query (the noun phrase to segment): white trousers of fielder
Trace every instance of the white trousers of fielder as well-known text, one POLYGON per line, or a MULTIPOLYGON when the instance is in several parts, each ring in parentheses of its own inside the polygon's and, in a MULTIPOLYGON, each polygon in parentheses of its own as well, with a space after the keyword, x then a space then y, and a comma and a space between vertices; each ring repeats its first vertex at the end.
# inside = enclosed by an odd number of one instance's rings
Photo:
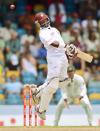
MULTIPOLYGON (((93 120, 92 115, 92 108, 88 98, 87 95, 84 95, 84 96, 80 101, 81 104, 84 109, 87 116, 88 121, 89 125, 92 125, 92 118, 93 120)), ((64 100, 62 97, 57 106, 57 107, 55 115, 54 124, 54 126, 58 126, 59 121, 63 110, 65 107, 64 100)), ((67 101, 69 105, 71 103, 75 100, 72 98, 68 98, 67 101)))

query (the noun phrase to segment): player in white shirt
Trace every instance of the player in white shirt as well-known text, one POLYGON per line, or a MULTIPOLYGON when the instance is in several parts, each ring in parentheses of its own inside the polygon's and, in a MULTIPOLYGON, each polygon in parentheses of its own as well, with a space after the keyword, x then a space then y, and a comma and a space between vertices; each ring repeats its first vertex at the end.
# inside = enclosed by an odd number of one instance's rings
POLYGON ((35 16, 34 21, 40 25, 40 29, 39 34, 40 39, 47 51, 47 57, 48 69, 47 78, 46 82, 42 85, 40 86, 34 91, 33 92, 34 95, 32 96, 40 97, 40 100, 38 108, 36 109, 38 114, 42 119, 46 119, 45 117, 45 113, 51 100, 54 93, 55 93, 59 86, 59 81, 65 79, 66 77, 68 62, 66 55, 66 52, 68 56, 72 57, 77 54, 76 47, 73 45, 65 45, 65 44, 61 36, 59 31, 57 29, 50 26, 50 21, 47 15, 43 13, 37 13, 35 16))
POLYGON ((58 126, 59 121, 63 110, 66 106, 67 108, 69 104, 74 102, 74 101, 76 98, 79 99, 80 102, 86 113, 89 125, 92 125, 92 108, 88 98, 87 93, 85 82, 82 76, 75 74, 75 68, 72 66, 68 66, 67 71, 68 77, 66 82, 65 80, 65 83, 60 82, 60 86, 65 88, 61 88, 62 90, 62 97, 57 106, 56 112, 55 115, 54 125, 57 126, 58 126))

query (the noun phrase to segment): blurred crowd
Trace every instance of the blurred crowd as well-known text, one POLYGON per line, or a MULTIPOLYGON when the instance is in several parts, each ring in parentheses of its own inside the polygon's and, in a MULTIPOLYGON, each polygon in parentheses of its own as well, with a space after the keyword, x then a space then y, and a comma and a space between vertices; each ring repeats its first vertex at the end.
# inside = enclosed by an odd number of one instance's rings
MULTIPOLYGON (((99 82, 100 80, 100 0, 42 0, 36 0, 38 1, 30 0, 0 0, 0 104, 22 104, 22 98, 21 98, 23 91, 23 85, 27 83, 31 84, 33 83, 39 85, 43 83, 46 78, 47 70, 46 51, 38 37, 39 26, 34 25, 34 17, 35 13, 40 12, 46 12, 49 16, 51 21, 51 25, 59 29, 60 32, 65 43, 69 43, 71 41, 76 41, 77 45, 81 50, 93 55, 94 59, 91 64, 85 62, 77 58, 69 62, 72 62, 76 68, 76 72, 84 77, 88 88, 91 81, 99 82), (15 4, 15 8, 11 8, 11 4, 15 4)), ((58 90, 54 97, 51 103, 57 103, 60 97, 58 90)), ((100 99, 100 94, 96 98, 100 99)), ((100 82, 99 86, 100 89, 100 82)))

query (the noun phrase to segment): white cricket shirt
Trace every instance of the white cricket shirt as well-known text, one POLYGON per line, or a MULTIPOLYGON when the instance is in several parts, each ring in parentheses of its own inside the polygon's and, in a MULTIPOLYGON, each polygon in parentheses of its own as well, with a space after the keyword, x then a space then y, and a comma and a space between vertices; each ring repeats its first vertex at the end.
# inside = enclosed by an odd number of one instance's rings
POLYGON ((82 76, 75 74, 73 79, 68 78, 65 84, 65 88, 61 90, 64 92, 62 93, 64 94, 62 94, 64 98, 69 97, 75 97, 84 96, 85 95, 87 91, 86 92, 86 87, 85 82, 82 76))
POLYGON ((66 55, 65 54, 65 49, 62 47, 57 47, 59 48, 55 47, 51 46, 53 45, 49 45, 56 41, 59 42, 60 45, 64 45, 65 47, 65 44, 61 36, 59 31, 55 28, 51 27, 46 28, 40 29, 39 34, 39 35, 41 41, 44 45, 44 46, 47 50, 47 57, 58 56, 66 55))

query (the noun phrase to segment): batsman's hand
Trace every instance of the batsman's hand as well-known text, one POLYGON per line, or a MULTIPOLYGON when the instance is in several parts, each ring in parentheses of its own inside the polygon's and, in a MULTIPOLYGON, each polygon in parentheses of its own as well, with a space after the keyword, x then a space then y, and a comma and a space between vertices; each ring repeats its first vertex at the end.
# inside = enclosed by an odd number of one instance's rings
POLYGON ((69 44, 64 47, 66 47, 66 51, 65 52, 69 59, 72 59, 76 57, 78 52, 76 46, 72 44, 69 44))
POLYGON ((66 54, 71 57, 73 57, 77 56, 78 51, 77 50, 76 46, 72 44, 68 45, 66 45, 66 54))

